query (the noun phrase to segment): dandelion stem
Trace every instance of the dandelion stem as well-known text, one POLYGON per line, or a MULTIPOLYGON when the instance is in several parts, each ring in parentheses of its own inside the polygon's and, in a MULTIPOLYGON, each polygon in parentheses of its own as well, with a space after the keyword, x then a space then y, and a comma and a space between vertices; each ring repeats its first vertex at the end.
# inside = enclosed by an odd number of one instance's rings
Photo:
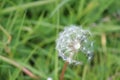
POLYGON ((68 62, 65 62, 64 66, 63 67, 62 71, 60 75, 60 80, 64 80, 64 74, 67 68, 68 62))

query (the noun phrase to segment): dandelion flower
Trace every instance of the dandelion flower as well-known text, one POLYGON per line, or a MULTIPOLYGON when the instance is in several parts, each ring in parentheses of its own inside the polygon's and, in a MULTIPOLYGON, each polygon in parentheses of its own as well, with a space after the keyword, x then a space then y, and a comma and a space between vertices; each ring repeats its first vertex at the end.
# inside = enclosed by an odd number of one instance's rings
POLYGON ((54 80, 50 77, 48 77, 47 80, 54 80))
POLYGON ((91 35, 92 36, 90 32, 87 30, 82 29, 82 28, 83 27, 79 26, 72 25, 70 26, 65 27, 63 32, 60 33, 58 39, 56 41, 56 49, 58 52, 60 57, 62 57, 62 59, 71 64, 71 63, 80 64, 83 62, 79 60, 80 55, 78 54, 85 54, 87 57, 89 61, 91 59, 93 54, 92 55, 93 51, 92 53, 93 43, 91 39, 91 35))

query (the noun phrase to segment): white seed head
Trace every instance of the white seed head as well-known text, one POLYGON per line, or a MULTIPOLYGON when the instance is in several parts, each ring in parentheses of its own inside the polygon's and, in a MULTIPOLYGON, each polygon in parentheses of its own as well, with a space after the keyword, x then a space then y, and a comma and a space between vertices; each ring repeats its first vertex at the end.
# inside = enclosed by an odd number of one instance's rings
POLYGON ((58 39, 56 41, 56 49, 58 52, 60 57, 64 58, 62 59, 70 63, 81 64, 82 62, 77 60, 78 55, 76 55, 81 53, 79 52, 82 52, 86 54, 88 58, 88 60, 90 60, 92 56, 92 52, 93 42, 92 43, 90 36, 91 38, 91 33, 87 30, 82 29, 82 28, 81 26, 77 26, 71 25, 72 26, 65 27, 64 31, 60 33, 58 39))
POLYGON ((50 77, 48 77, 47 80, 54 80, 50 77))

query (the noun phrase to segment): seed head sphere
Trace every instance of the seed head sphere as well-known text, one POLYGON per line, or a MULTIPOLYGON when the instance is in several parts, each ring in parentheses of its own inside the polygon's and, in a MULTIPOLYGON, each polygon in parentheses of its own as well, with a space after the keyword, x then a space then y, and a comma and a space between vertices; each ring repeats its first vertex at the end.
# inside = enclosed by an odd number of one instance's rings
POLYGON ((87 30, 82 29, 82 28, 83 27, 79 26, 72 25, 70 26, 65 27, 63 32, 60 33, 58 39, 56 41, 56 50, 57 50, 60 57, 62 57, 62 59, 70 63, 70 64, 72 63, 79 64, 83 64, 81 63, 83 62, 78 59, 79 55, 77 54, 81 54, 81 53, 86 55, 89 61, 90 60, 91 60, 93 53, 92 49, 93 47, 93 43, 91 39, 91 32, 90 32, 87 30))

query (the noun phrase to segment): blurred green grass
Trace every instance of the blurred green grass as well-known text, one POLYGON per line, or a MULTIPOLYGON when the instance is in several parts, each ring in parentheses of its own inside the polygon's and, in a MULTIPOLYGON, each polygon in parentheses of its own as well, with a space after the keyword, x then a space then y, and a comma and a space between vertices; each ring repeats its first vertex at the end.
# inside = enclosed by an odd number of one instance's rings
MULTIPOLYGON (((119 0, 83 0, 0 0, 0 55, 14 61, 22 66, 26 67, 28 69, 34 74, 40 77, 42 79, 40 80, 45 80, 49 77, 53 77, 53 80, 58 80, 64 62, 60 57, 58 61, 58 55, 55 49, 55 41, 59 32, 66 26, 69 25, 74 24, 83 26, 83 28, 85 28, 89 29, 93 32, 95 48, 94 46, 94 57, 91 63, 89 64, 80 65, 76 66, 72 65, 69 65, 65 74, 65 80, 120 80, 120 4, 119 0)), ((3 80, 35 80, 25 74, 18 68, 14 66, 10 63, 0 58, 0 79, 3 80)))

